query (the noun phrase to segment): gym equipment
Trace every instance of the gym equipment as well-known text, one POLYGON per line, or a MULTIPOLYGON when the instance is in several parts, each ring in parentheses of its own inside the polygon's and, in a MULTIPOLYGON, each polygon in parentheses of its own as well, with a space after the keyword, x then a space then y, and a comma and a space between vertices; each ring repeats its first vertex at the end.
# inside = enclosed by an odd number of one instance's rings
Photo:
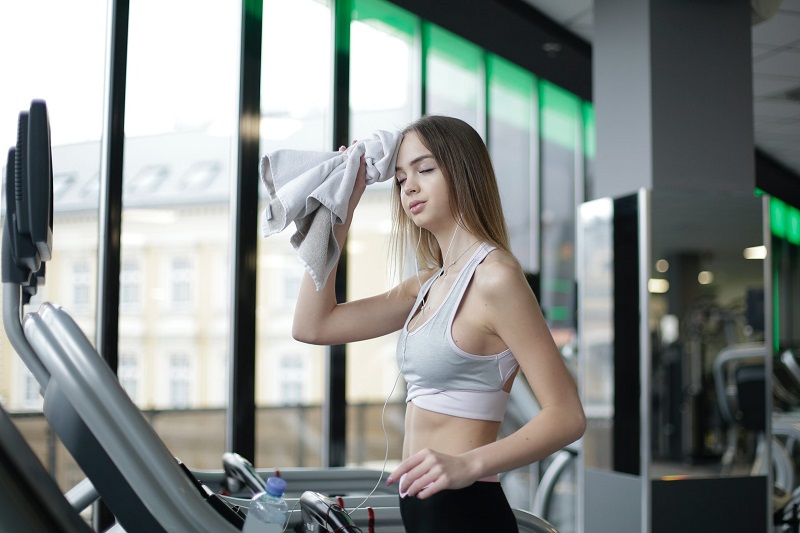
MULTIPOLYGON (((52 169, 47 111, 44 101, 34 100, 29 111, 20 114, 18 145, 9 152, 5 199, 6 215, 2 246, 3 322, 10 342, 37 381, 44 399, 44 417, 91 482, 80 484, 69 496, 81 506, 98 494, 118 520, 114 528, 132 533, 182 531, 223 533, 241 531, 249 500, 219 496, 174 457, 127 395, 112 372, 68 313, 57 305, 45 301, 35 312, 25 308, 44 280, 45 266, 52 253, 52 169)), ((344 505, 365 507, 345 514, 362 531, 380 521, 377 532, 402 531, 396 494, 368 497, 351 496, 341 500, 344 505)), ((300 524, 303 511, 308 520, 343 523, 345 518, 322 494, 306 493, 298 500, 286 502, 300 505, 300 510, 291 512, 290 526, 301 532, 309 527, 300 524)), ((252 488, 259 485, 251 465, 242 458, 228 457, 227 466, 235 480, 252 488)), ((522 532, 543 533, 556 531, 549 524, 523 511, 515 512, 522 532)), ((19 530, 36 531, 35 517, 19 513, 19 530)), ((67 501, 62 494, 56 502, 67 501)))
POLYGON ((92 533, 91 529, 61 492, 55 482, 35 455, 6 412, 0 406, 0 491, 4 496, 0 500, 0 531, 23 531, 33 533, 48 533, 54 531, 69 533, 92 533))

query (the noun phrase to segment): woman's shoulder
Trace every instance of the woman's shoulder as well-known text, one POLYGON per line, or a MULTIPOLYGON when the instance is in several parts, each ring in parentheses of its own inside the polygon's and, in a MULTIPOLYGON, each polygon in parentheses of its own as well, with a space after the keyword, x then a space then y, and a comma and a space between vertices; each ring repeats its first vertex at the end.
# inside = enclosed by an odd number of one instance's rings
POLYGON ((421 270, 414 275, 408 277, 399 284, 396 288, 399 292, 403 294, 405 298, 412 299, 416 299, 422 286, 435 274, 439 271, 433 268, 429 269, 421 270))
POLYGON ((522 285, 529 287, 525 278, 524 273, 518 260, 509 252, 496 248, 488 253, 484 260, 477 266, 473 281, 474 286, 483 294, 497 296, 507 292, 519 290, 522 285))

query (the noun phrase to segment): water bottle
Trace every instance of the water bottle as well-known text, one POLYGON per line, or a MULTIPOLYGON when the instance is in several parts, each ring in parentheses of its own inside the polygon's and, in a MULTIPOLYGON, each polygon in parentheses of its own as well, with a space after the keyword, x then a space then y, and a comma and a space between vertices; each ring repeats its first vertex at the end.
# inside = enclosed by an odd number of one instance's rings
POLYGON ((288 506, 283 497, 287 484, 284 479, 277 477, 269 477, 266 483, 266 490, 254 496, 251 500, 242 533, 281 533, 285 528, 288 517, 288 506))

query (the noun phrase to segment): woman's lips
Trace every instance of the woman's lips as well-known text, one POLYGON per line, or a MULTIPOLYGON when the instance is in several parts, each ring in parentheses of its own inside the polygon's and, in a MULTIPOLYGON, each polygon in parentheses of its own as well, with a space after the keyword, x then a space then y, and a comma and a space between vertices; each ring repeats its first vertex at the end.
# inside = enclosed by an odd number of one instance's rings
POLYGON ((409 205, 409 211, 413 214, 417 214, 423 209, 425 202, 416 200, 412 201, 409 205))

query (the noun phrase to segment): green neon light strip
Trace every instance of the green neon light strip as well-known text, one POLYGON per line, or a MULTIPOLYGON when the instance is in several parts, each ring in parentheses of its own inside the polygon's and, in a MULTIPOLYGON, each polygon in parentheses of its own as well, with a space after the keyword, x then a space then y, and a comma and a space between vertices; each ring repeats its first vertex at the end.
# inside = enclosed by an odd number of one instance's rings
POLYGON ((541 135, 546 139, 561 145, 574 151, 576 138, 580 124, 580 99, 575 95, 545 80, 539 80, 539 94, 541 129, 541 135))
POLYGON ((770 226, 772 234, 779 238, 784 238, 786 231, 786 204, 780 200, 772 196, 769 203, 770 217, 770 226))
POLYGON ((542 288, 547 291, 559 293, 570 293, 574 288, 574 282, 569 280, 559 279, 543 279, 542 282, 542 288))
POLYGON ((786 234, 786 239, 793 244, 800 245, 800 210, 788 205, 787 215, 786 234))
POLYGON ((364 22, 380 28, 388 33, 393 33, 391 30, 397 31, 407 36, 414 36, 417 30, 418 18, 407 11, 385 0, 354 0, 353 6, 352 20, 364 22))
POLYGON ((483 57, 481 48, 458 36, 433 24, 427 24, 424 30, 428 32, 429 53, 442 57, 449 63, 459 66, 465 70, 473 72, 477 71, 482 62, 483 57))
POLYGON ((796 245, 800 245, 800 210, 793 206, 788 204, 777 198, 771 197, 769 201, 770 223, 771 232, 776 238, 785 239, 796 245))
POLYGON ((550 306, 546 311, 546 315, 549 320, 566 320, 570 317, 570 313, 569 309, 565 306, 550 306))
POLYGON ((488 56, 487 70, 492 82, 502 87, 506 90, 528 99, 534 87, 535 77, 528 71, 500 57, 490 53, 488 56))
POLYGON ((524 131, 531 131, 532 125, 533 106, 531 96, 535 86, 536 79, 530 72, 490 53, 487 57, 487 75, 489 83, 489 94, 488 105, 490 117, 494 120, 499 120, 512 125, 524 131))

